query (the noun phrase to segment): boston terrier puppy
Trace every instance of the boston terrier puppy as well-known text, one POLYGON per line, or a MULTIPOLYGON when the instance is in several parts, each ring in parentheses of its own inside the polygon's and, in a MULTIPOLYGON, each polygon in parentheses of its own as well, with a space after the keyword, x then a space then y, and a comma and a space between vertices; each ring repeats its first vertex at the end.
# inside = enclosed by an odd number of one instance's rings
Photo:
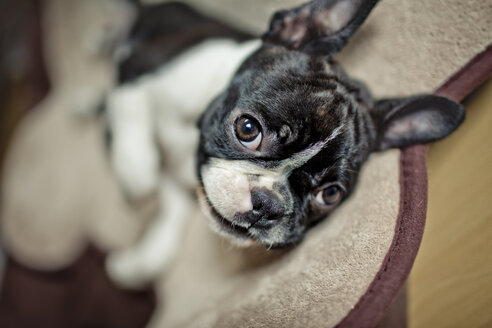
POLYGON ((310 226, 324 218, 345 199, 350 195, 356 183, 360 168, 371 152, 438 140, 450 134, 465 119, 462 106, 448 99, 434 95, 422 95, 398 99, 373 100, 364 85, 350 79, 332 59, 366 18, 377 1, 319 0, 313 1, 291 10, 277 12, 272 19, 269 30, 263 37, 263 45, 240 66, 227 89, 218 96, 206 110, 199 123, 201 133, 198 155, 198 175, 202 187, 199 195, 201 203, 215 230, 240 244, 259 243, 267 247, 279 248, 298 243, 310 226))
MULTIPOLYGON (((195 170, 199 181, 198 195, 201 206, 213 229, 238 245, 260 244, 268 248, 280 248, 299 244, 308 229, 324 218, 349 196, 355 187, 360 168, 371 152, 429 142, 444 138, 457 128, 464 119, 464 110, 461 105, 441 96, 433 95, 419 95, 403 98, 374 100, 365 86, 347 76, 333 58, 343 47, 351 36, 362 24, 378 1, 374 0, 314 0, 296 8, 275 13, 261 43, 240 44, 227 54, 228 61, 234 59, 239 68, 228 76, 221 69, 216 73, 229 81, 218 94, 206 91, 207 96, 215 97, 200 117, 198 123, 200 132, 195 170)), ((144 237, 145 250, 110 258, 108 271, 115 280, 127 285, 148 280, 167 264, 159 260, 161 251, 176 250, 176 243, 185 220, 181 218, 159 218, 181 223, 162 225, 161 231, 151 231, 152 241, 144 237), (142 270, 150 261, 159 262, 152 270, 142 270), (171 236, 173 245, 161 246, 167 244, 166 236, 171 236)), ((214 76, 210 75, 203 80, 204 89, 208 88, 214 76)), ((191 98, 195 94, 179 89, 178 93, 191 98)), ((223 58, 219 64, 228 69, 234 66, 226 63, 223 58)), ((176 84, 168 83, 169 88, 177 88, 176 84)))

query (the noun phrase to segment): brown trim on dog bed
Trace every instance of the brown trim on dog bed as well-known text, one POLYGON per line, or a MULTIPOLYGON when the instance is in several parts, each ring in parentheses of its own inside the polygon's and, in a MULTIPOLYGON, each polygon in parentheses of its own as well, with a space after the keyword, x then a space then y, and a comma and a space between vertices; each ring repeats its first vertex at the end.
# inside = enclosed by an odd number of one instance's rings
MULTIPOLYGON (((426 161, 427 145, 416 145, 402 150, 400 160, 400 207, 392 245, 378 273, 366 292, 354 307, 336 327, 374 327, 382 320, 386 310, 390 305, 407 278, 413 265, 423 235, 427 205, 427 180, 426 161)), ((457 101, 461 101, 489 77, 492 73, 492 44, 481 53, 476 56, 439 88, 436 93, 457 101)))
POLYGON ((445 83, 435 92, 456 101, 461 101, 491 76, 492 72, 492 43, 484 51, 477 55, 467 64, 457 72, 445 83))
POLYGON ((402 150, 400 160, 400 209, 395 229, 396 231, 390 250, 387 255, 380 270, 364 295, 344 319, 339 323, 338 327, 349 327, 374 326, 379 322, 395 296, 405 281, 416 256, 423 234, 427 202, 427 183, 426 160, 427 145, 416 145, 402 150))

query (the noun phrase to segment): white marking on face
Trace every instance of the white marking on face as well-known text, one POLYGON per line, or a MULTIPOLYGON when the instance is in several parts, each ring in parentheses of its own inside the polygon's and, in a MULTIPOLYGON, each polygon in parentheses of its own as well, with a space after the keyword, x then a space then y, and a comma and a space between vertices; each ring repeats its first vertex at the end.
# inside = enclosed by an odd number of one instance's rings
POLYGON ((289 173, 305 164, 313 157, 317 154, 332 140, 340 134, 345 125, 341 123, 341 125, 334 129, 331 135, 323 140, 316 143, 302 151, 293 155, 292 157, 281 161, 280 167, 284 168, 285 173, 289 173))
POLYGON ((288 183, 288 179, 292 171, 302 166, 323 149, 328 143, 341 133, 344 125, 339 125, 326 140, 318 142, 304 150, 287 159, 280 161, 272 168, 266 168, 247 160, 230 160, 218 158, 210 158, 209 163, 202 166, 201 173, 205 191, 208 198, 212 205, 219 214, 231 222, 236 214, 249 212, 254 208, 251 199, 251 190, 254 188, 261 188, 269 190, 281 201, 285 204, 287 212, 292 209, 293 204, 293 200, 288 183))
POLYGON ((253 245, 256 242, 250 238, 246 236, 241 236, 237 235, 232 238, 230 233, 225 230, 223 226, 219 223, 212 213, 212 210, 209 205, 207 201, 207 196, 202 188, 198 188, 197 193, 199 203, 200 207, 208 220, 210 228, 215 232, 222 236, 229 238, 236 246, 241 247, 248 247, 253 245))
POLYGON ((203 183, 206 190, 208 198, 220 215, 226 218, 231 218, 237 213, 244 213, 249 211, 253 208, 250 195, 250 187, 247 175, 241 172, 241 163, 233 161, 229 161, 212 157, 210 165, 205 165, 202 169, 202 173, 203 183))

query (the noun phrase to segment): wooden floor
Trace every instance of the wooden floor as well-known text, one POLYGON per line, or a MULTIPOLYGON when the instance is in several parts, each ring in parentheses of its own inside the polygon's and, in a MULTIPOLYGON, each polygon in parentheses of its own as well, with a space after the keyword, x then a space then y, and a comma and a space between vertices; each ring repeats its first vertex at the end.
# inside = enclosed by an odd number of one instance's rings
POLYGON ((447 139, 432 145, 428 153, 429 199, 426 226, 422 244, 409 280, 409 328, 432 327, 492 327, 492 80, 490 80, 466 103, 467 117, 465 122, 456 133, 447 139))

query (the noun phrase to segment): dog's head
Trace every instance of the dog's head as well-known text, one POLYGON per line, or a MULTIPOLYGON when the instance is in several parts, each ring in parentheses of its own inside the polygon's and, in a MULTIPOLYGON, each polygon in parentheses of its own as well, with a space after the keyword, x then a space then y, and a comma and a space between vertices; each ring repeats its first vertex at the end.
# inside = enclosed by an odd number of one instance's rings
POLYGON ((200 120, 201 137, 198 153, 198 174, 202 187, 199 192, 201 202, 215 229, 241 245, 256 241, 268 247, 281 247, 297 243, 308 228, 326 216, 352 192, 361 166, 372 151, 432 141, 442 138, 452 132, 463 121, 464 111, 460 105, 443 97, 429 95, 373 101, 363 85, 348 78, 330 58, 343 47, 349 37, 361 24, 377 1, 324 0, 311 2, 295 9, 275 13, 269 31, 265 34, 263 46, 248 58, 236 73, 227 89, 212 102, 200 120))

